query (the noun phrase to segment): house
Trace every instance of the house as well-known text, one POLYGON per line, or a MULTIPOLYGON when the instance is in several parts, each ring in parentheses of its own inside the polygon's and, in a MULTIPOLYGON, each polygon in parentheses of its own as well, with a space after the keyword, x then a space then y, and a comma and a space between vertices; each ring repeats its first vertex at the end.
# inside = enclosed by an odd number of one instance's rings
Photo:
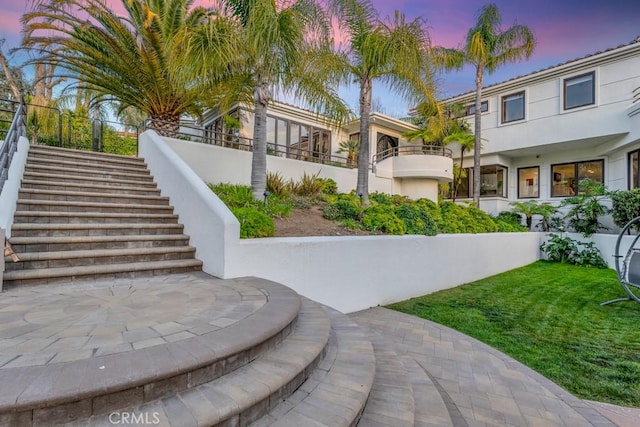
MULTIPOLYGON (((481 209, 494 214, 508 209, 511 201, 535 200, 557 202, 576 193, 579 181, 587 178, 606 185, 609 190, 625 190, 640 186, 640 38, 628 44, 593 54, 483 88, 482 96, 481 209)), ((459 103, 466 106, 467 119, 472 125, 475 102, 475 91, 447 99, 446 102, 459 103)), ((464 166, 469 171, 456 200, 472 197, 472 155, 465 155, 464 166)))
MULTIPOLYGON (((355 120, 338 127, 327 119, 313 112, 280 102, 269 104, 267 115, 267 170, 281 174, 286 178, 298 179, 302 162, 311 162, 318 165, 303 165, 308 173, 319 173, 321 177, 337 180, 339 191, 348 192, 355 188, 357 180, 357 149, 341 153, 340 146, 352 145, 347 142, 359 140, 359 121, 355 120)), ((415 199, 424 198, 438 201, 438 183, 451 182, 453 175, 452 151, 446 148, 426 146, 419 142, 410 142, 401 134, 417 128, 412 124, 374 111, 370 116, 371 166, 369 181, 371 191, 379 191, 394 194, 402 194, 415 199)), ((203 142, 219 146, 247 151, 251 149, 253 133, 254 116, 252 111, 242 106, 236 106, 223 114, 213 111, 207 112, 203 119, 203 142)), ((246 162, 241 176, 250 177, 250 162, 246 162)))

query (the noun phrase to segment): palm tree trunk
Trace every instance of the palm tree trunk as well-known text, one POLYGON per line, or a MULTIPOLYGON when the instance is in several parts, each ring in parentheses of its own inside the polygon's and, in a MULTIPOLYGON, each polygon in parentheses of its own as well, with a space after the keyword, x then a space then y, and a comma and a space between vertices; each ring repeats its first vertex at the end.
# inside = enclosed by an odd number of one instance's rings
POLYGON ((269 87, 267 79, 259 79, 259 83, 254 90, 254 132, 251 179, 251 184, 253 196, 258 200, 262 200, 266 186, 266 166, 267 130, 266 126, 267 118, 267 107, 269 99, 269 87))
POLYGON ((172 137, 176 138, 179 134, 180 124, 180 116, 172 113, 161 113, 159 114, 155 114, 150 116, 149 128, 155 130, 159 135, 167 137, 172 137))
POLYGON ((481 99, 482 93, 481 93, 483 77, 483 67, 480 63, 476 69, 476 90, 474 126, 475 142, 474 148, 473 179, 473 202, 476 207, 480 207, 480 185, 481 180, 480 167, 481 131, 481 99))
POLYGON ((361 195, 363 203, 367 206, 369 202, 368 193, 369 186, 368 185, 370 154, 369 127, 372 100, 372 80, 368 78, 362 78, 360 88, 360 142, 358 160, 358 172, 356 192, 361 195))
POLYGON ((464 157, 465 147, 463 146, 462 145, 460 155, 461 153, 460 160, 460 168, 459 168, 457 177, 455 177, 454 185, 454 189, 452 197, 454 203, 455 202, 460 185, 461 180, 464 169, 464 157))

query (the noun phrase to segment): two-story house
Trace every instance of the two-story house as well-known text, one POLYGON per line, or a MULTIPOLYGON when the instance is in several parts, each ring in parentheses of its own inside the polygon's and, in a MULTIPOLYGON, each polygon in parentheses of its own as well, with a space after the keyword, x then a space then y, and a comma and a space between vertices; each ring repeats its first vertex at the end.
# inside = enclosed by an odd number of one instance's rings
MULTIPOLYGON (((640 38, 628 44, 597 53, 483 88, 482 95, 481 208, 493 214, 508 209, 511 201, 531 199, 556 202, 576 193, 579 180, 587 178, 606 185, 609 190, 628 189, 640 186, 640 38)), ((472 155, 466 155, 463 166, 469 171, 458 193, 458 201, 472 196, 472 155)), ((467 106, 468 121, 473 124, 475 91, 446 99, 467 106)), ((453 149, 454 157, 459 150, 453 149)))

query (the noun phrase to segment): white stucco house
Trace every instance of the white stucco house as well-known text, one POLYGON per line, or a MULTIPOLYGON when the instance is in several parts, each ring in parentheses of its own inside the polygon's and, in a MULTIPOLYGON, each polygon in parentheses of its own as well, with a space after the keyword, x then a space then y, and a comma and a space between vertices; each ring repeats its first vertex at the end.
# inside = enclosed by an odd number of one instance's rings
MULTIPOLYGON (((605 184, 609 190, 628 189, 640 186, 640 38, 630 43, 485 87, 482 100, 481 208, 491 214, 510 209, 509 202, 531 199, 559 203, 563 198, 576 193, 579 180, 586 178, 605 184)), ((304 170, 337 179, 340 191, 348 192, 355 187, 355 161, 339 151, 341 142, 359 137, 357 120, 338 128, 316 114, 289 104, 275 102, 268 108, 268 169, 296 179, 304 170)), ((370 190, 437 200, 439 183, 452 181, 453 162, 459 163, 459 151, 454 144, 445 149, 425 148, 418 142, 408 142, 401 134, 416 127, 410 123, 378 113, 371 113, 371 161, 370 190)), ((249 150, 253 128, 253 113, 245 108, 236 107, 224 114, 209 111, 203 121, 205 141, 218 146, 249 150)), ((463 167, 468 169, 467 177, 458 192, 457 201, 469 200, 472 193, 472 155, 466 154, 463 167)), ((448 98, 445 102, 466 105, 467 119, 472 125, 475 91, 448 98)), ((233 163, 238 182, 249 177, 250 163, 238 174, 239 163, 233 163)))
MULTIPOLYGON (((355 120, 338 127, 326 119, 310 111, 280 102, 274 102, 268 106, 267 118, 268 170, 297 180, 302 161, 311 173, 319 172, 320 176, 336 179, 340 191, 348 192, 355 188, 357 162, 355 156, 340 151, 340 143, 350 140, 359 141, 359 121, 355 120)), ((425 198, 438 201, 438 183, 451 181, 453 176, 452 151, 447 148, 423 146, 421 142, 410 142, 401 134, 417 128, 412 124, 374 111, 370 117, 371 165, 370 180, 370 191, 379 191, 395 194, 401 194, 414 198, 425 198)), ((203 141, 218 146, 250 150, 253 129, 253 112, 239 105, 224 113, 209 111, 203 119, 204 135, 203 141)))
MULTIPOLYGON (((481 155, 481 208, 493 214, 508 209, 511 201, 530 199, 555 202, 575 193, 579 180, 587 178, 606 185, 609 190, 629 189, 640 186, 640 38, 628 44, 593 54, 483 88, 481 134, 483 141, 481 155)), ((473 123, 473 108, 475 97, 475 91, 445 100, 466 105, 469 123, 473 123)), ((468 173, 462 191, 462 199, 472 196, 472 173, 468 173)), ((471 168, 473 163, 472 154, 464 158, 464 168, 471 168)))

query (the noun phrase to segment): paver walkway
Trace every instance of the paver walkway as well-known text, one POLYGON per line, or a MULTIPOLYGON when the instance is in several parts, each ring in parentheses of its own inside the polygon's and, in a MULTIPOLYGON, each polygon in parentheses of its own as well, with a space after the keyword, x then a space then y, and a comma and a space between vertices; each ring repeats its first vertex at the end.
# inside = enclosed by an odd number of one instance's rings
POLYGON ((379 334, 384 341, 392 344, 398 354, 415 360, 429 375, 443 398, 455 426, 570 426, 640 426, 640 410, 623 408, 580 400, 536 372, 489 346, 449 328, 430 321, 378 307, 349 315, 357 322, 379 334), (603 416, 605 405, 609 416, 616 424, 603 416))

